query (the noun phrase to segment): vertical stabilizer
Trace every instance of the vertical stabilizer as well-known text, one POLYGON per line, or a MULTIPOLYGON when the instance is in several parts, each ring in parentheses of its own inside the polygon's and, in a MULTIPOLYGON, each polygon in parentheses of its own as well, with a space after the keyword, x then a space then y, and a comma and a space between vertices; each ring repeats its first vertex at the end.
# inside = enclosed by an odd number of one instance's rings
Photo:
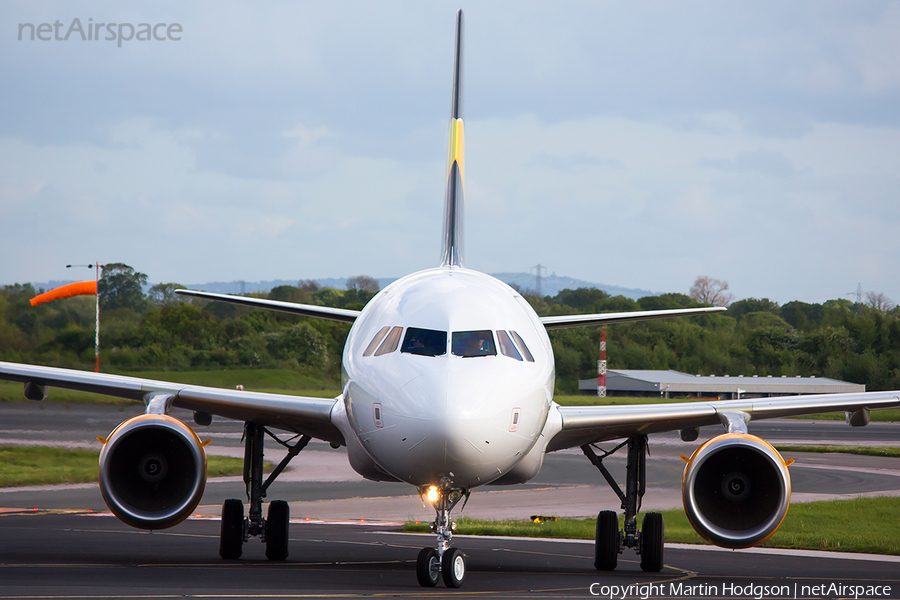
POLYGON ((464 135, 462 98, 463 100, 463 13, 460 9, 457 14, 456 38, 454 58, 450 132, 443 232, 441 266, 462 266, 463 216, 464 169, 464 135))

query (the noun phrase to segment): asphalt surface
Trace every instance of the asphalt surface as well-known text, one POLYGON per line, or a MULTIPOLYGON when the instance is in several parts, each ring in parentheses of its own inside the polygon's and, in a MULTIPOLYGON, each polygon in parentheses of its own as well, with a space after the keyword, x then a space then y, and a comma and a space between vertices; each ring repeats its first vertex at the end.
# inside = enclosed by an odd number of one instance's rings
MULTIPOLYGON (((805 556, 770 551, 728 552, 668 547, 663 574, 642 574, 635 555, 626 550, 615 573, 601 575, 592 568, 592 546, 588 543, 456 537, 454 544, 467 552, 469 574, 463 590, 426 590, 416 585, 414 561, 419 548, 433 545, 433 537, 396 534, 398 520, 434 518, 407 485, 365 482, 348 467, 344 451, 313 442, 271 488, 270 498, 291 501, 291 554, 286 564, 265 561, 263 544, 251 539, 240 562, 218 559, 218 510, 225 498, 244 495, 240 477, 210 480, 197 514, 206 515, 168 530, 150 533, 131 529, 110 516, 95 485, 0 489, 0 599, 11 597, 300 597, 351 597, 361 595, 424 596, 474 593, 501 598, 532 596, 591 598, 590 585, 660 584, 651 597, 755 597, 753 589, 743 595, 723 586, 787 585, 793 598, 793 585, 826 585, 818 590, 799 588, 798 597, 822 598, 854 596, 830 585, 890 585, 893 591, 859 597, 900 597, 900 561, 821 553, 805 556)), ((539 476, 522 486, 480 488, 461 514, 490 518, 525 518, 533 514, 588 517, 603 508, 617 509, 619 501, 579 450, 549 454, 539 476)), ((132 414, 140 414, 140 407, 12 403, 0 405, 0 444, 40 444, 98 448, 96 440, 132 414)), ((787 453, 799 460, 791 469, 795 501, 866 495, 900 495, 900 459, 787 453)), ((854 430, 842 423, 788 420, 751 423, 751 431, 776 444, 784 442, 896 445, 900 437, 900 424, 878 423, 854 430)), ((680 507, 681 454, 689 454, 699 443, 683 444, 676 433, 651 437, 645 509, 680 507)), ((210 453, 240 456, 241 424, 217 419, 210 427, 197 429, 201 438, 211 438, 210 453)), ((615 456, 606 460, 618 478, 624 471, 624 460, 615 456)), ((720 427, 702 430, 701 440, 721 432, 720 427)), ((278 461, 278 446, 273 444, 266 457, 278 461)), ((626 597, 641 597, 634 588, 626 597)), ((174 415, 190 420, 189 413, 174 415)))
MULTIPOLYGON (((553 597, 552 598, 592 598, 591 590, 605 596, 623 597, 623 590, 613 593, 609 586, 642 586, 651 598, 713 597, 712 598, 833 598, 854 596, 846 588, 828 586, 869 586, 868 598, 900 598, 900 558, 811 553, 717 552, 668 546, 662 573, 644 574, 633 554, 621 555, 617 571, 601 574, 592 568, 592 544, 583 542, 457 536, 454 544, 466 552, 467 576, 462 589, 453 590, 440 586, 430 590, 418 586, 415 575, 415 557, 420 548, 431 543, 431 536, 400 534, 385 527, 331 524, 292 524, 290 555, 285 563, 265 561, 261 543, 246 544, 244 559, 224 562, 216 556, 218 521, 189 521, 172 530, 151 533, 136 531, 109 517, 63 514, 7 514, 0 517, 0 598, 110 598, 203 597, 203 598, 361 597, 359 596, 460 597, 473 595, 491 598, 553 597)), ((642 597, 642 587, 625 590, 628 599, 642 597)))

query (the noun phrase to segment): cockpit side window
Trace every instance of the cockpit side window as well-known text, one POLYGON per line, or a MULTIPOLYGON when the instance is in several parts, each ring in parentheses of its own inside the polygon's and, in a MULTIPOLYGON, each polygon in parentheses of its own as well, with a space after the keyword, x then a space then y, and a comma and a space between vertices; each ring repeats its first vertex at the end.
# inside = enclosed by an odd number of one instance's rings
POLYGON ((497 335, 498 343, 500 350, 503 355, 514 359, 521 362, 523 360, 521 355, 514 345, 507 332, 503 330, 498 330, 497 335))
POLYGON ((369 356, 373 353, 389 330, 391 328, 388 326, 384 326, 378 331, 364 351, 363 356, 365 357, 369 356))
POLYGON ((414 328, 410 327, 406 332, 400 352, 419 355, 430 356, 440 356, 446 354, 447 344, 447 332, 427 329, 414 328))
POLYGON ((452 353, 457 356, 465 357, 492 356, 497 354, 491 330, 480 330, 474 331, 452 332, 452 353))
POLYGON ((534 358, 526 345, 524 341, 518 333, 514 331, 510 330, 510 334, 515 341, 524 356, 525 360, 529 362, 534 362, 534 358))
POLYGON ((399 342, 403 327, 395 326, 385 338, 375 353, 375 356, 379 356, 393 352, 396 350, 399 342))

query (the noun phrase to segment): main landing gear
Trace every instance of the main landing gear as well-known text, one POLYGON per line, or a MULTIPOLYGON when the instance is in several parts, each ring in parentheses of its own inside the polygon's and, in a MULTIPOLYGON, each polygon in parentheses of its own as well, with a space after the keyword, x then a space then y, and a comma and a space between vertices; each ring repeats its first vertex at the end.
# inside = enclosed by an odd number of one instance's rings
POLYGON ((288 555, 289 523, 289 505, 284 501, 277 500, 269 503, 267 518, 262 518, 262 501, 266 496, 267 489, 293 458, 303 450, 310 441, 310 436, 303 435, 293 446, 279 439, 264 427, 248 421, 245 425, 244 438, 245 448, 243 477, 246 485, 249 504, 249 515, 244 518, 244 503, 239 499, 229 499, 224 502, 222 510, 219 553, 222 559, 238 559, 242 554, 242 545, 252 536, 258 536, 266 545, 266 556, 269 560, 284 561, 288 555), (263 483, 264 454, 264 438, 266 434, 288 449, 288 453, 263 483))
POLYGON ((645 513, 641 529, 638 533, 636 516, 640 509, 641 501, 645 491, 647 442, 647 435, 640 435, 629 438, 611 451, 598 456, 590 445, 581 446, 584 453, 599 471, 620 499, 625 518, 623 530, 619 530, 617 514, 613 511, 603 511, 598 514, 596 527, 595 548, 595 569, 600 570, 612 570, 616 568, 618 555, 627 547, 634 549, 641 558, 640 564, 642 571, 659 572, 663 567, 664 522, 661 513, 645 513), (626 486, 624 493, 601 461, 627 445, 626 486))
POLYGON ((463 584, 466 573, 466 565, 465 556, 460 549, 449 547, 456 524, 450 520, 450 512, 461 499, 468 498, 469 492, 465 490, 441 488, 431 486, 426 489, 421 489, 420 493, 430 501, 436 512, 436 517, 431 529, 436 533, 437 548, 423 548, 418 554, 416 570, 417 580, 422 587, 435 587, 442 578, 447 588, 458 588, 463 584))

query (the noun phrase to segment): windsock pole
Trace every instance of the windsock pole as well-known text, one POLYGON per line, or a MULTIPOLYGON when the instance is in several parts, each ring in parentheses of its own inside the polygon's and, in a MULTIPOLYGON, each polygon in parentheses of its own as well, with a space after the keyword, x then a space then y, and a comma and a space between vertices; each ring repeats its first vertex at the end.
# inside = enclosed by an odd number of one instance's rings
POLYGON ((99 307, 99 284, 100 270, 105 265, 100 265, 98 261, 92 264, 82 265, 66 265, 66 268, 77 267, 82 267, 95 268, 95 281, 90 291, 79 287, 67 292, 62 291, 79 286, 89 285, 91 282, 83 282, 79 284, 71 284, 32 299, 32 305, 52 300, 57 298, 68 297, 73 295, 92 294, 96 295, 95 312, 95 372, 100 373, 99 346, 99 329, 100 323, 99 316, 100 312, 99 307))

